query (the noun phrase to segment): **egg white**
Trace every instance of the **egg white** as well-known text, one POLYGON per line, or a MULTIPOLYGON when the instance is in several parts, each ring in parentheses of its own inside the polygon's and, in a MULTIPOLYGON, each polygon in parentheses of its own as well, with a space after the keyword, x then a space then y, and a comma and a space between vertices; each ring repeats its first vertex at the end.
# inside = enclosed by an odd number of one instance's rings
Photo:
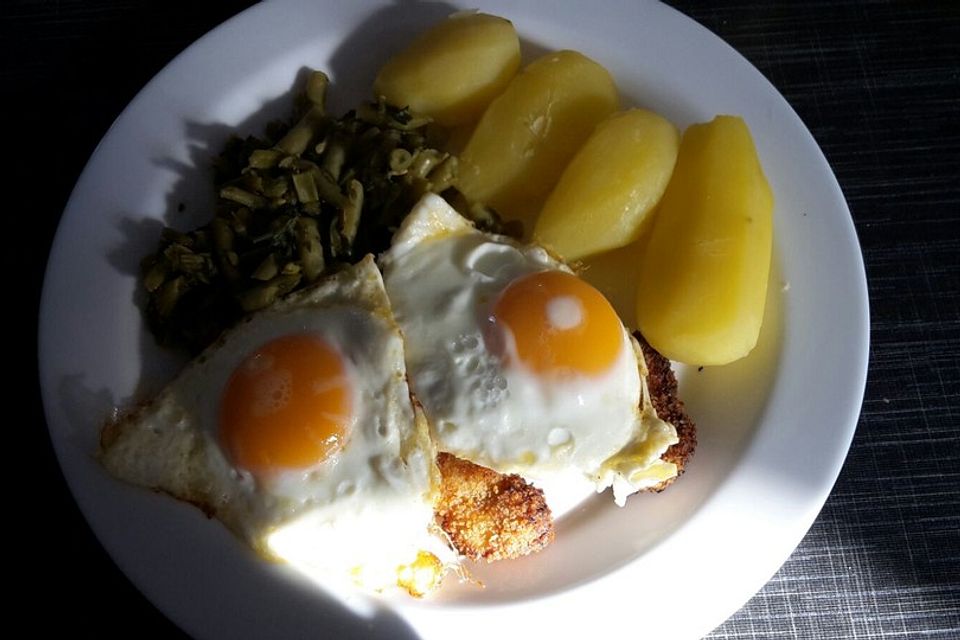
MULTIPOLYGON (((575 474, 587 477, 599 491, 613 485, 617 502, 622 504, 626 495, 676 475, 676 467, 659 459, 667 447, 678 441, 674 427, 658 419, 645 397, 643 360, 637 343, 621 325, 621 346, 614 364, 601 375, 548 379, 509 365, 485 344, 483 328, 500 293, 518 276, 548 270, 571 271, 541 247, 478 231, 439 196, 427 194, 410 213, 394 237, 392 246, 380 259, 387 292, 404 335, 411 386, 422 403, 439 449, 504 473, 518 473, 536 479, 575 474)), ((572 311, 561 304, 550 310, 562 323, 572 311)))
POLYGON ((439 480, 433 447, 423 418, 413 407, 405 377, 403 343, 389 307, 379 272, 370 257, 355 266, 301 291, 248 318, 200 355, 152 401, 103 430, 101 460, 109 472, 124 480, 161 491, 202 507, 267 557, 288 562, 321 581, 349 581, 375 590, 395 585, 399 566, 413 562, 421 551, 451 555, 430 531, 439 480), (222 391, 234 370, 254 350, 279 336, 314 333, 336 347, 344 360, 356 410, 343 449, 313 468, 284 471, 262 480, 232 465, 218 442, 218 413, 222 391))

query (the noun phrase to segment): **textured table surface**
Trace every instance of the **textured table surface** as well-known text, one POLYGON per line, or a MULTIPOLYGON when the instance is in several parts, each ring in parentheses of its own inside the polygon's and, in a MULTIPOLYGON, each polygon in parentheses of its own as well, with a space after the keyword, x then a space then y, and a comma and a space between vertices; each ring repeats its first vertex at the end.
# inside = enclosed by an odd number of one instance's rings
MULTIPOLYGON (((865 401, 849 457, 829 500, 805 539, 772 580, 709 638, 960 638, 960 226, 960 4, 916 2, 707 3, 680 1, 670 3, 722 37, 750 60, 781 91, 813 133, 831 163, 850 206, 865 258, 871 304, 871 359, 865 401)), ((36 380, 35 331, 43 268, 59 216, 78 174, 106 128, 148 79, 191 42, 248 3, 152 3, 112 0, 8 1, 0 4, 0 99, 7 124, 2 154, 6 187, 3 221, 14 239, 2 252, 4 269, 19 301, 6 305, 6 323, 26 370, 6 397, 29 401, 26 425, 16 413, 7 428, 16 434, 8 459, 19 471, 7 474, 8 555, 27 570, 13 575, 17 602, 48 602, 48 614, 37 617, 7 606, 8 612, 42 631, 69 627, 111 638, 142 632, 173 638, 181 634, 130 586, 92 537, 63 482, 46 435, 36 380)))

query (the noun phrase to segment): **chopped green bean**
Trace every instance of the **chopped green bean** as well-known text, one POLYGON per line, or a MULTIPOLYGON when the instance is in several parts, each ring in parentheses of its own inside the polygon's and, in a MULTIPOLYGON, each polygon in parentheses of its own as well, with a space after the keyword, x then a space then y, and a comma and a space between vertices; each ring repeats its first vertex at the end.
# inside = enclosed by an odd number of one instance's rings
POLYGON ((283 157, 283 153, 276 149, 256 149, 251 154, 248 161, 248 167, 252 169, 270 169, 275 167, 283 157))
POLYGON ((219 200, 211 223, 188 234, 165 228, 156 251, 141 262, 141 277, 148 294, 148 324, 160 339, 181 344, 196 352, 245 313, 263 308, 294 289, 315 281, 344 264, 387 249, 393 232, 419 197, 428 190, 443 194, 485 230, 499 231, 504 228, 495 212, 469 202, 456 189, 458 171, 457 158, 431 147, 436 138, 429 120, 380 100, 362 105, 338 118, 325 113, 329 79, 319 71, 309 74, 293 120, 268 127, 265 139, 251 137, 231 139, 214 164, 219 200))
POLYGON ((254 209, 259 208, 264 206, 266 202, 263 197, 235 186, 230 185, 222 188, 220 192, 220 197, 254 209))
POLYGON ((169 272, 164 263, 160 261, 155 261, 152 265, 147 268, 143 276, 143 280, 144 288, 149 292, 154 292, 164 283, 169 272))
POLYGON ((335 141, 331 144, 327 145, 323 155, 323 159, 322 168, 331 176, 334 181, 339 180, 341 171, 346 158, 346 151, 342 143, 335 141))
POLYGON ((303 203, 315 202, 320 199, 315 181, 311 172, 293 174, 292 179, 299 201, 303 203))
POLYGON ((306 216, 302 216, 297 219, 296 226, 298 255, 301 262, 303 274, 307 282, 311 282, 317 279, 324 270, 324 260, 318 225, 315 219, 306 216))
POLYGON ((410 171, 418 177, 425 178, 436 165, 445 159, 446 155, 438 151, 431 149, 421 149, 416 152, 410 166, 410 171))
POLYGON ((161 318, 168 317, 171 315, 179 299, 185 292, 188 287, 186 279, 182 276, 179 276, 166 282, 160 287, 155 301, 157 312, 161 318))
POLYGON ((329 79, 327 75, 321 71, 316 70, 312 70, 308 77, 306 85, 305 94, 310 103, 321 110, 325 110, 326 95, 329 84, 329 79))
POLYGON ((325 171, 319 167, 315 167, 311 172, 321 198, 325 201, 337 207, 342 207, 346 204, 346 200, 337 182, 325 171))
POLYGON ((275 254, 271 253, 263 260, 252 274, 251 278, 262 281, 268 281, 275 277, 279 271, 275 254))
POLYGON ((327 120, 323 109, 315 105, 302 118, 277 144, 275 148, 280 151, 289 155, 297 156, 303 153, 318 134, 327 120))
POLYGON ((431 184, 431 190, 437 193, 441 193, 447 189, 456 185, 458 174, 458 159, 454 156, 448 156, 427 173, 427 178, 431 184))
POLYGON ((340 232, 340 220, 336 218, 330 221, 329 236, 329 248, 331 256, 335 259, 340 259, 345 258, 347 252, 345 243, 340 232))
POLYGON ((267 307, 280 297, 293 290, 300 282, 300 274, 285 275, 281 274, 269 281, 246 290, 239 294, 238 299, 243 311, 250 312, 267 307))
POLYGON ((363 205, 363 186, 358 180, 351 180, 348 186, 347 204, 341 209, 340 220, 340 231, 349 254, 357 234, 363 205))
POLYGON ((405 174, 410 165, 413 158, 412 154, 407 149, 401 148, 397 148, 392 150, 389 157, 390 175, 396 176, 405 174))

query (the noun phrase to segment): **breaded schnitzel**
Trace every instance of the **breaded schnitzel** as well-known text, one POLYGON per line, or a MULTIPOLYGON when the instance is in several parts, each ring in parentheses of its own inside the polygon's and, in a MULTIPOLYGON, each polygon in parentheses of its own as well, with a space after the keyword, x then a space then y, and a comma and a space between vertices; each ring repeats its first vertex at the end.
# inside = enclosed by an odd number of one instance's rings
POLYGON ((492 561, 519 557, 542 549, 554 539, 553 518, 542 491, 515 474, 505 475, 445 453, 440 453, 437 460, 442 476, 440 499, 435 507, 435 521, 447 534, 460 554, 470 559, 492 561))
POLYGON ((648 372, 647 384, 653 406, 660 418, 672 424, 676 429, 679 441, 668 449, 661 458, 676 465, 678 472, 675 477, 647 491, 661 491, 683 474, 687 462, 693 454, 697 444, 696 425, 686 411, 683 401, 677 395, 677 381, 669 360, 651 347, 637 331, 634 335, 640 343, 643 351, 648 372))

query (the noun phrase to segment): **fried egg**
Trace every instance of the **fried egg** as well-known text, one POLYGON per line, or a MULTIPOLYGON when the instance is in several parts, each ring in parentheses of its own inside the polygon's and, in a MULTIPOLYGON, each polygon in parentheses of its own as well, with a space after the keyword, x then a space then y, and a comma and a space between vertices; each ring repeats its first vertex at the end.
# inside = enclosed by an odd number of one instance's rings
POLYGON ((425 195, 406 218, 380 262, 388 295, 404 336, 406 358, 412 388, 424 408, 439 449, 504 473, 518 473, 536 480, 576 475, 588 478, 599 492, 613 486, 616 503, 623 505, 627 495, 676 475, 676 466, 660 459, 666 448, 678 440, 673 426, 657 418, 646 394, 642 354, 606 298, 541 247, 478 231, 439 196, 425 195))
POLYGON ((103 429, 101 459, 108 471, 126 481, 158 490, 202 507, 267 558, 288 562, 320 582, 349 583, 377 591, 398 585, 417 595, 435 587, 452 555, 431 530, 439 479, 434 450, 422 413, 412 405, 404 367, 403 344, 372 256, 247 318, 197 358, 150 403, 103 429))

